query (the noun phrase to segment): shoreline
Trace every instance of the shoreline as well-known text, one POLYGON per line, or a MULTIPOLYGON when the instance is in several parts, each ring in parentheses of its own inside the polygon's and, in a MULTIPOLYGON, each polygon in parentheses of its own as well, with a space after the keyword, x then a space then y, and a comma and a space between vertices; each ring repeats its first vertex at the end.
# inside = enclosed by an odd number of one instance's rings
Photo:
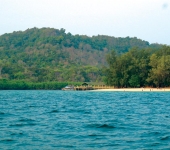
POLYGON ((118 91, 123 92, 170 92, 170 88, 115 88, 113 89, 102 89, 92 90, 95 91, 107 91, 105 92, 109 91, 113 91, 118 92, 118 91))

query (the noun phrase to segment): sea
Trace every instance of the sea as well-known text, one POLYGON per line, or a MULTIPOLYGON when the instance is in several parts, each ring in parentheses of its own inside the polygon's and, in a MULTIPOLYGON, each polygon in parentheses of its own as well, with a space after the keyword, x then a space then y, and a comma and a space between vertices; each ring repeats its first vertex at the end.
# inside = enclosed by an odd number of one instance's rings
POLYGON ((81 91, 29 90, 22 91, 18 90, 5 91, 1 90, 0 93, 0 149, 5 150, 51 150, 55 149, 60 150, 70 149, 77 150, 93 150, 97 149, 110 150, 118 149, 119 150, 137 149, 148 150, 152 149, 169 150, 170 148, 170 92, 107 92, 85 91, 81 91))

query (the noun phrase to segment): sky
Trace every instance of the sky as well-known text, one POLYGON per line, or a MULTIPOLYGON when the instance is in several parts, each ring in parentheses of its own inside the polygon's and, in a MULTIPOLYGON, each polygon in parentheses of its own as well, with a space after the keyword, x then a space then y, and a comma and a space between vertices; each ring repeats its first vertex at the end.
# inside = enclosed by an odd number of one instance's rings
POLYGON ((136 37, 143 40, 147 41, 151 43, 157 43, 170 45, 170 0, 0 0, 0 35, 6 33, 10 33, 14 31, 23 31, 29 28, 37 27, 38 28, 47 27, 59 29, 64 28, 68 32, 72 33, 73 35, 78 34, 91 36, 96 35, 107 35, 117 37, 136 37))

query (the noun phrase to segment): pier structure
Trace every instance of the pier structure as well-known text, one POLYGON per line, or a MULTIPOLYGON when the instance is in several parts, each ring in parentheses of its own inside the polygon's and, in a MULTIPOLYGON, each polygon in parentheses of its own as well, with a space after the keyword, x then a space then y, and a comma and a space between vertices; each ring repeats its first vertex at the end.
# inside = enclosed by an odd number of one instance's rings
POLYGON ((99 85, 82 85, 80 86, 76 86, 75 85, 74 90, 79 91, 92 90, 105 89, 112 89, 115 87, 113 86, 99 85))

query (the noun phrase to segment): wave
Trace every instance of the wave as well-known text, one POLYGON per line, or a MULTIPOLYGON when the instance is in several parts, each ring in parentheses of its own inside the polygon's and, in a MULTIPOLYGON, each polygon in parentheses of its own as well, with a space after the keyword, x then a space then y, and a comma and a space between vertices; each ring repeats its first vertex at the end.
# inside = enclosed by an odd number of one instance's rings
POLYGON ((163 137, 159 140, 169 140, 170 137, 168 136, 164 136, 166 137, 163 137))
POLYGON ((14 135, 23 135, 23 133, 21 132, 17 133, 13 133, 9 134, 13 136, 14 135))
POLYGON ((87 136, 93 137, 97 137, 101 136, 101 137, 106 135, 95 134, 91 134, 87 136))
POLYGON ((52 110, 52 111, 48 113, 58 113, 60 111, 56 110, 52 110))
POLYGON ((96 128, 107 129, 112 129, 117 128, 115 126, 107 124, 91 124, 86 127, 96 128))
POLYGON ((35 126, 37 124, 33 123, 18 123, 16 124, 12 124, 8 126, 13 127, 17 127, 30 126, 35 126))
POLYGON ((0 140, 0 141, 7 142, 11 142, 15 140, 12 139, 4 139, 0 140))
POLYGON ((101 128, 112 129, 117 127, 110 125, 104 124, 100 126, 97 128, 101 128))
POLYGON ((5 113, 0 111, 0 115, 4 115, 5 113))
POLYGON ((35 120, 24 118, 19 120, 21 122, 30 122, 35 121, 35 120))

